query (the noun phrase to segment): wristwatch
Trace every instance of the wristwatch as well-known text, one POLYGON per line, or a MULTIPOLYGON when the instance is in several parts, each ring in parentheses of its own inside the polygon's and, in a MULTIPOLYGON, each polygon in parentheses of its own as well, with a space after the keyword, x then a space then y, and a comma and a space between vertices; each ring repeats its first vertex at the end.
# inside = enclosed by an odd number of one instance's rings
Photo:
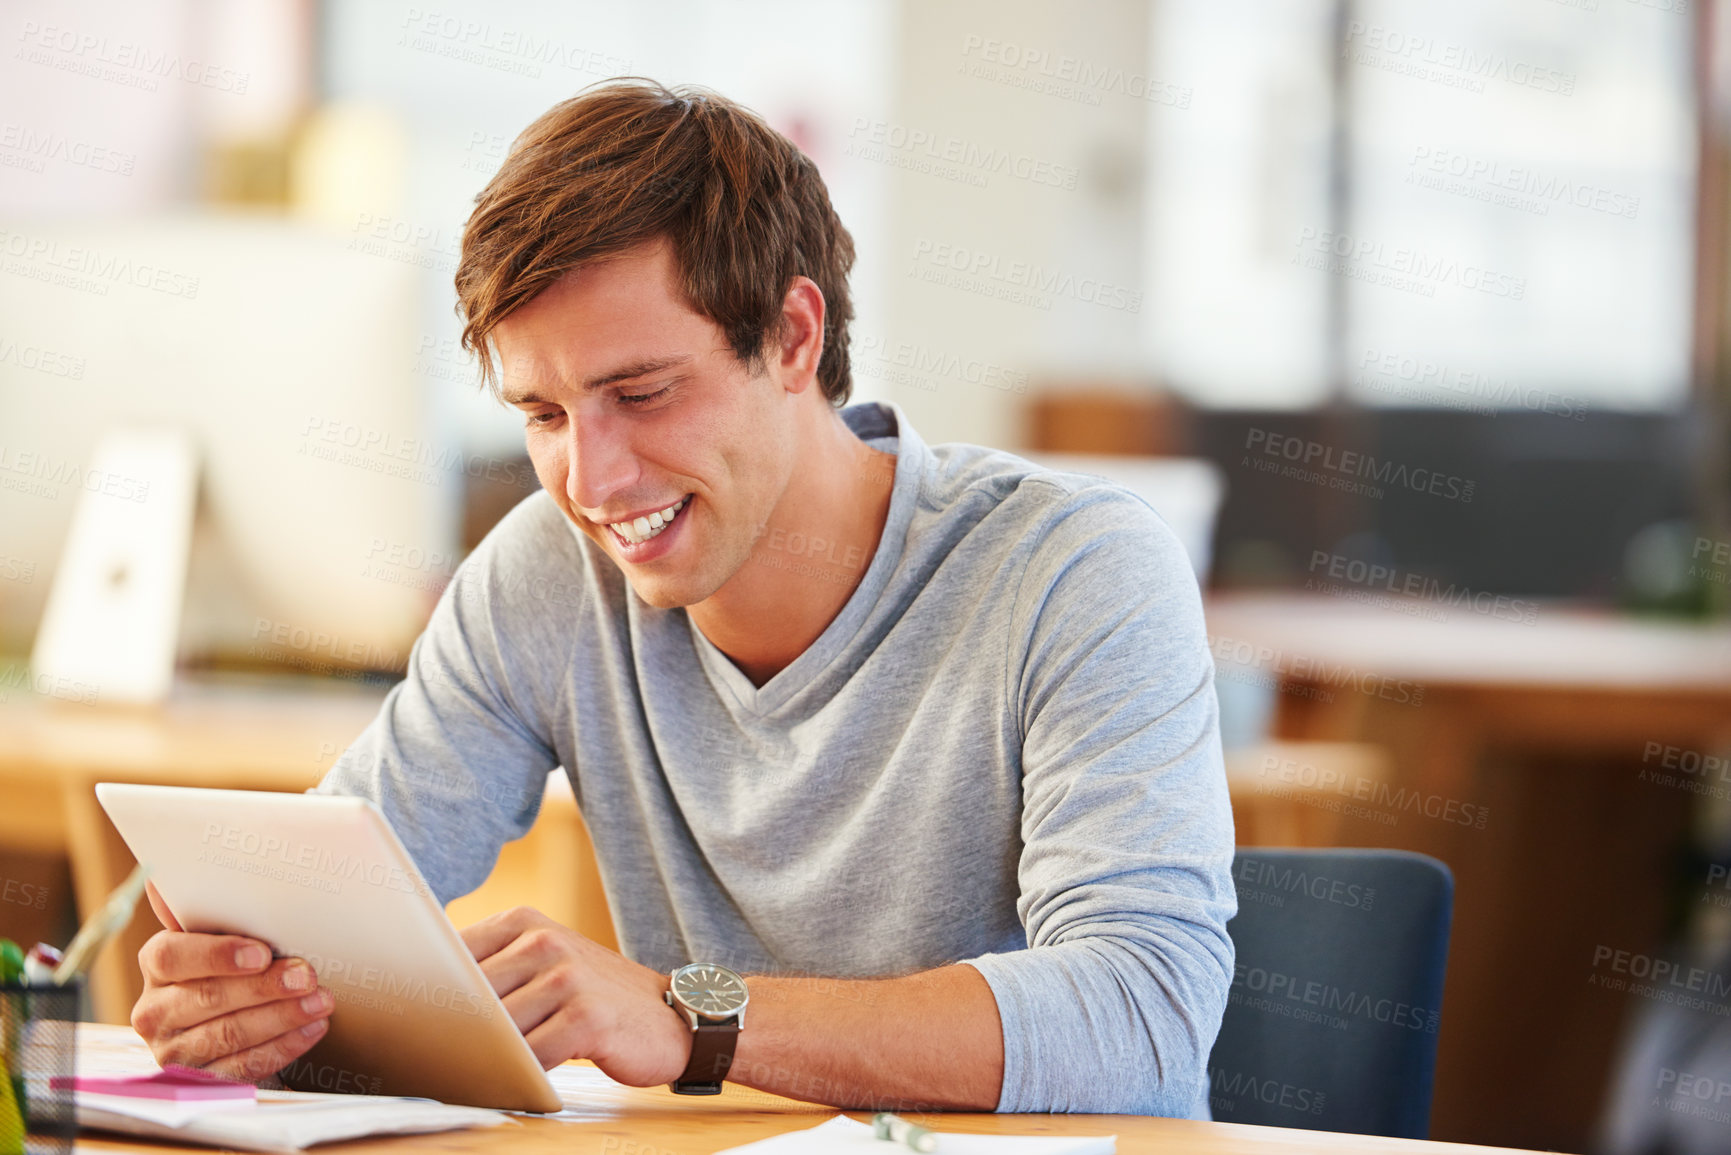
POLYGON ((689 1021, 694 1035, 691 1056, 684 1073, 669 1086, 675 1093, 693 1095, 719 1094, 732 1060, 749 996, 743 979, 736 972, 715 964, 693 963, 672 971, 670 989, 663 995, 667 1003, 689 1021))

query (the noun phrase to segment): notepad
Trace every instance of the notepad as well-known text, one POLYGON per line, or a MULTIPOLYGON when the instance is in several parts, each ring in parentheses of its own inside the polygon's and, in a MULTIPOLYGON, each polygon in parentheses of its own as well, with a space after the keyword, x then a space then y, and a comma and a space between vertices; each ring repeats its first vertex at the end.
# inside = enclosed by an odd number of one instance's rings
POLYGON ((74 1078, 51 1078, 51 1089, 182 1102, 232 1102, 249 1105, 256 1101, 256 1089, 253 1085, 226 1080, 207 1071, 172 1065, 149 1075, 127 1077, 82 1076, 74 1078))
MULTIPOLYGON (((718 1155, 801 1155, 806 1153, 857 1152, 866 1155, 913 1155, 909 1147, 876 1138, 873 1126, 839 1115, 817 1126, 728 1149, 718 1155)), ((933 1129, 937 1144, 934 1155, 1114 1155, 1116 1136, 1023 1136, 950 1132, 933 1129)))

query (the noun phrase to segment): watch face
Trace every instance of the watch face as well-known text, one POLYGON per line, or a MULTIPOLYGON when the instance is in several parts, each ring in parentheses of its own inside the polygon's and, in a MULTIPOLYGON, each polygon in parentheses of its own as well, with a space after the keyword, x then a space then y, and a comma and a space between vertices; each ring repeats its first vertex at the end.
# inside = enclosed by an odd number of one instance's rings
POLYGON ((738 974, 726 968, 710 964, 694 964, 679 969, 672 977, 672 991, 684 1005, 702 1015, 715 1018, 725 1018, 740 1013, 747 1004, 747 992, 743 981, 738 974))

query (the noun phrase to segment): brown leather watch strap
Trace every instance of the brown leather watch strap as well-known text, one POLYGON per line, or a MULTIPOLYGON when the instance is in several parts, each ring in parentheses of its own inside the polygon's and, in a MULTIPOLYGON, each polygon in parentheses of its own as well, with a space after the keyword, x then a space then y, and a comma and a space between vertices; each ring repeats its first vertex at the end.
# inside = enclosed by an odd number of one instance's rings
POLYGON ((736 1017, 723 1023, 702 1023, 693 1030, 693 1046, 687 1068, 671 1087, 675 1092, 683 1094, 719 1094, 732 1062, 740 1028, 736 1017))

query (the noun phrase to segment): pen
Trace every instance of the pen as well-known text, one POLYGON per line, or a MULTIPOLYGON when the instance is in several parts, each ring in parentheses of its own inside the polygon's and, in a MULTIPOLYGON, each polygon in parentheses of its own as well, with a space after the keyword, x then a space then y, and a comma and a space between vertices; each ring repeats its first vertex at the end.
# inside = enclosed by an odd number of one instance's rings
POLYGON ((880 1112, 874 1116, 873 1125, 876 1138, 904 1143, 916 1152, 927 1153, 935 1151, 937 1146, 936 1135, 929 1130, 914 1124, 892 1113, 880 1112))
POLYGON ((130 922, 138 900, 143 892, 148 870, 144 864, 138 864, 122 885, 108 896, 103 906, 89 917, 67 948, 61 961, 53 972, 52 980, 55 985, 63 985, 89 968, 101 947, 115 934, 130 922))

